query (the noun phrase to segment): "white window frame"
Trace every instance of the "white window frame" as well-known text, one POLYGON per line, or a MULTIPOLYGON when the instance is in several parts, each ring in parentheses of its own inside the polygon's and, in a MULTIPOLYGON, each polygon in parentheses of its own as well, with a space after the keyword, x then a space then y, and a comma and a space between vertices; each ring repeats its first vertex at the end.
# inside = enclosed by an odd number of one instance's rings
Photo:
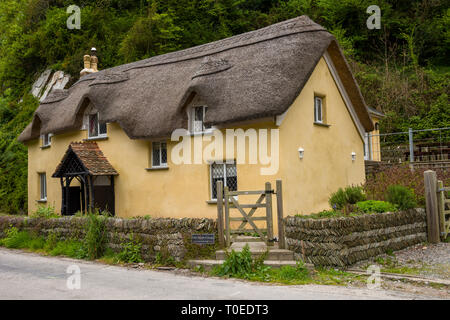
POLYGON ((211 128, 206 128, 205 125, 204 121, 206 113, 208 106, 202 105, 193 105, 195 106, 191 106, 189 113, 189 132, 192 134, 201 134, 207 132, 211 130, 211 128), (203 108, 203 118, 201 122, 202 127, 202 131, 195 131, 195 121, 196 123, 195 116, 195 110, 199 108, 203 108))
POLYGON ((167 160, 168 160, 167 142, 165 141, 155 141, 151 143, 151 158, 150 156, 151 164, 150 168, 167 168, 168 166, 167 160), (154 152, 153 154, 154 149, 154 145, 155 145, 158 144, 159 146, 159 165, 155 166, 153 161, 154 157, 154 152), (161 144, 163 144, 164 143, 166 147, 166 161, 164 164, 162 161, 162 154, 161 149, 162 151, 161 144))
POLYGON ((323 104, 323 97, 317 96, 315 96, 314 99, 314 122, 317 123, 323 124, 324 123, 323 104), (320 119, 319 116, 319 110, 320 112, 320 119))
POLYGON ((53 135, 52 133, 47 133, 49 134, 45 134, 41 135, 42 143, 42 147, 47 147, 51 146, 51 139, 53 135), (46 143, 46 136, 47 138, 48 143, 46 143))
MULTIPOLYGON (((222 165, 223 167, 223 176, 224 182, 223 187, 227 186, 226 166, 227 165, 234 165, 236 168, 236 180, 237 178, 237 165, 235 160, 233 163, 228 163, 225 161, 222 163, 212 162, 209 164, 210 170, 210 200, 213 201, 217 201, 217 198, 214 198, 213 195, 213 179, 212 166, 215 165, 222 165)), ((233 198, 237 199, 237 195, 233 198)))
POLYGON ((39 172, 39 176, 40 194, 40 201, 47 201, 47 187, 46 174, 45 172, 41 172, 40 174, 39 172))
POLYGON ((107 127, 105 122, 106 129, 106 133, 100 133, 100 128, 99 113, 97 112, 98 113, 88 114, 87 121, 88 138, 90 139, 103 138, 107 137, 107 127), (97 118, 97 135, 95 136, 91 136, 91 128, 90 126, 91 122, 90 117, 92 116, 96 116, 97 118))

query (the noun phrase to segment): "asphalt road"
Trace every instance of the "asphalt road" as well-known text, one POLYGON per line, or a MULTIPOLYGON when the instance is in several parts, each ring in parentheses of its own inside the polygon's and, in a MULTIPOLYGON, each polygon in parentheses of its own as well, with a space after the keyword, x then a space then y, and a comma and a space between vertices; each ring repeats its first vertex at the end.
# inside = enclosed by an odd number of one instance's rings
POLYGON ((15 250, 0 248, 0 299, 174 299, 178 300, 191 299, 219 299, 223 300, 240 299, 279 299, 283 300, 296 299, 406 299, 421 299, 426 297, 416 295, 378 289, 360 289, 330 286, 307 285, 303 286, 291 286, 265 285, 242 281, 177 275, 169 272, 133 269, 71 259, 42 256, 15 250), (77 280, 74 273, 67 273, 68 266, 77 265, 80 271, 80 289, 69 289, 67 285, 68 278, 72 276, 70 284, 77 285, 77 280))

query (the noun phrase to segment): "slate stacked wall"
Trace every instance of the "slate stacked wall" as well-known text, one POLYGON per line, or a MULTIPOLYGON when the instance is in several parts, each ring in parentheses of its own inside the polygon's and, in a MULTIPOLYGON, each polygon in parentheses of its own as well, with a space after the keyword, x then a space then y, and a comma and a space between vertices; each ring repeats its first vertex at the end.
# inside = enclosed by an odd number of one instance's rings
MULTIPOLYGON (((203 218, 196 219, 192 218, 174 219, 167 218, 135 219, 107 218, 105 223, 107 236, 107 246, 116 252, 122 250, 122 245, 129 240, 130 235, 142 244, 142 255, 145 261, 154 261, 158 253, 164 258, 171 257, 177 261, 193 258, 207 257, 213 254, 217 245, 197 245, 191 243, 191 234, 213 233, 217 243, 217 228, 215 220, 203 218)), ((5 231, 12 226, 16 227, 20 230, 26 230, 46 237, 53 232, 59 240, 71 239, 83 240, 86 232, 87 219, 82 217, 66 217, 51 219, 4 216, 0 216, 0 238, 6 236, 5 231)))
POLYGON ((414 209, 406 211, 393 213, 385 213, 350 217, 319 219, 289 217, 285 218, 287 246, 306 261, 315 265, 344 267, 369 258, 391 251, 399 250, 427 240, 426 227, 426 214, 424 209, 414 209))

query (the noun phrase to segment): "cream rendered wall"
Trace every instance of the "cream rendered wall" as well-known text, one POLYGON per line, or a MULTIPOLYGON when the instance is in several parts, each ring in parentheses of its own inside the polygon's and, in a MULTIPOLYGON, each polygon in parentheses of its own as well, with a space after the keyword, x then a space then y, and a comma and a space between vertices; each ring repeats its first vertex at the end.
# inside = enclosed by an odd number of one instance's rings
MULTIPOLYGON (((379 137, 380 131, 378 130, 373 130, 371 133, 371 149, 370 151, 372 154, 371 160, 376 161, 381 161, 381 160, 380 137, 380 135, 379 137)), ((375 115, 371 115, 373 122, 375 128, 376 124, 380 122, 380 118, 375 115)))
POLYGON ((341 187, 363 183, 365 178, 364 169, 364 142, 355 125, 324 59, 322 58, 300 94, 288 111, 280 127, 280 152, 281 174, 283 181, 285 215, 306 214, 317 212, 329 208, 328 199, 330 194, 341 187), (324 101, 327 127, 314 124, 314 94, 325 96, 324 101), (298 153, 300 147, 304 149, 304 158, 300 159, 298 153), (356 152, 356 161, 352 161, 351 153, 356 152))
MULTIPOLYGON (((274 176, 260 176, 261 165, 238 164, 237 169, 239 190, 262 190, 266 181, 271 182, 274 188, 276 179, 283 179, 285 215, 290 215, 298 213, 306 214, 328 208, 327 200, 329 195, 339 187, 364 182, 363 143, 355 127, 325 63, 322 59, 301 93, 289 110, 280 127, 280 169, 274 176), (330 127, 320 127, 313 124, 313 99, 315 91, 326 96, 327 117, 330 127), (305 158, 301 161, 296 150, 300 147, 305 148, 305 158), (356 163, 351 161, 352 150, 357 154, 356 163)), ((151 146, 151 141, 141 140, 130 140, 118 124, 112 123, 108 125, 108 139, 96 141, 104 154, 119 174, 115 179, 116 216, 125 217, 149 215, 153 217, 216 217, 216 205, 207 203, 210 198, 209 164, 174 165, 169 154, 177 142, 168 142, 168 170, 148 170, 151 146)), ((59 180, 51 177, 71 141, 81 141, 87 138, 87 130, 53 135, 51 148, 41 149, 39 140, 28 143, 28 160, 29 213, 35 210, 39 196, 39 185, 38 172, 47 172, 47 204, 55 206, 58 212, 61 208, 61 188, 59 180)), ((260 128, 277 129, 273 120, 241 126, 244 130, 248 128, 260 128)), ((239 197, 240 202, 251 203, 256 197, 239 197)))

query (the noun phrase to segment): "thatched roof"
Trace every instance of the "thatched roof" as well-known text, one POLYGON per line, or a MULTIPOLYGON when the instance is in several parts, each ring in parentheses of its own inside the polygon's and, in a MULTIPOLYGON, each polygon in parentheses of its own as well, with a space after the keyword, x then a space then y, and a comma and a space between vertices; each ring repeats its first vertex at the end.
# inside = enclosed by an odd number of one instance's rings
POLYGON ((69 146, 65 154, 56 169, 52 177, 61 177, 74 166, 79 165, 84 169, 82 171, 94 176, 114 175, 118 175, 117 171, 112 166, 98 146, 96 142, 72 142, 69 146), (75 158, 79 163, 75 164, 71 163, 75 159, 71 156, 75 156, 75 158))
POLYGON ((222 124, 279 115, 286 111, 300 93, 321 57, 327 50, 345 87, 361 123, 367 131, 372 130, 373 125, 357 84, 334 37, 322 27, 305 16, 293 19, 250 32, 207 44, 100 71, 83 77, 69 89, 55 91, 44 100, 36 111, 33 120, 19 137, 20 141, 32 140, 46 133, 58 133, 81 128, 83 113, 90 101, 99 111, 101 122, 117 122, 131 139, 143 139, 169 137, 174 129, 187 127, 186 104, 196 95, 209 106, 205 121, 212 125, 222 124))

